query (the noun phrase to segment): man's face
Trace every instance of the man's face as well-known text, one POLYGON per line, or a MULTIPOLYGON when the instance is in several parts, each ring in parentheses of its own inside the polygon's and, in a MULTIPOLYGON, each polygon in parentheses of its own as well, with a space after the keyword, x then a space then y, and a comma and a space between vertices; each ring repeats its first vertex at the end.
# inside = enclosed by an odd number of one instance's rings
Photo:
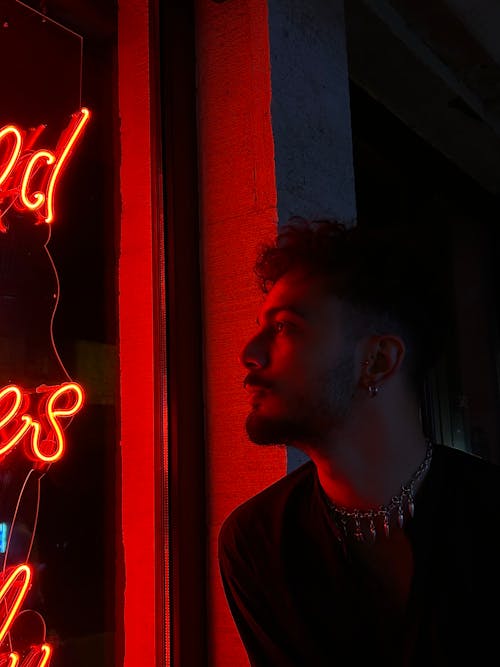
POLYGON ((336 297, 328 292, 324 278, 312 275, 302 268, 286 273, 273 287, 266 297, 258 317, 258 330, 241 352, 241 360, 248 372, 244 383, 250 398, 251 411, 247 418, 246 427, 250 439, 257 444, 287 444, 296 445, 318 443, 327 437, 335 427, 341 425, 349 409, 356 385, 355 368, 355 343, 345 335, 347 328, 343 319, 342 305, 336 297))

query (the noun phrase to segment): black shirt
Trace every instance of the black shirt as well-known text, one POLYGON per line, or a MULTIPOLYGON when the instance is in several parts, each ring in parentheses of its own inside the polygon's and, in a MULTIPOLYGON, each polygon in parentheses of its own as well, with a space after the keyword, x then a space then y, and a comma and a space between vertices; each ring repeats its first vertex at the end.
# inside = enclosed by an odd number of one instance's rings
POLYGON ((408 554, 401 553, 401 560, 410 557, 412 572, 407 591, 398 596, 391 574, 398 569, 399 550, 395 549, 392 562, 385 562, 368 544, 361 547, 346 543, 331 517, 313 463, 309 461, 237 508, 225 521, 219 535, 219 559, 224 588, 235 621, 253 667, 319 667, 364 664, 410 666, 500 665, 500 552, 498 535, 500 531, 500 467, 449 447, 435 446, 431 466, 415 500, 415 516, 404 525, 408 554))

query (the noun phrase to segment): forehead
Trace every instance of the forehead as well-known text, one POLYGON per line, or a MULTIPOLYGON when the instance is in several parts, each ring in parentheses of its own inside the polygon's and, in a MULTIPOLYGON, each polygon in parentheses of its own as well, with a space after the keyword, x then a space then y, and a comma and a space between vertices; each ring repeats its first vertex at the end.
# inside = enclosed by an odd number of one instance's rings
POLYGON ((266 296, 262 305, 260 314, 263 318, 271 311, 283 308, 291 307, 308 320, 329 318, 333 317, 337 322, 341 312, 341 301, 329 290, 326 278, 305 269, 295 269, 284 274, 274 285, 266 296))

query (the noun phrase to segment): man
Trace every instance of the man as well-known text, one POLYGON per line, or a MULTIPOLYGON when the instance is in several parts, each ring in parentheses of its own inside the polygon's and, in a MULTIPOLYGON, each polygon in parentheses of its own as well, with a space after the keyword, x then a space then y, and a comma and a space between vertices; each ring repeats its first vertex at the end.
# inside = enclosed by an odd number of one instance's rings
POLYGON ((500 556, 496 537, 500 514, 498 467, 477 457, 431 442, 424 432, 418 398, 425 373, 438 357, 448 327, 440 289, 439 264, 433 269, 427 258, 415 252, 410 239, 399 241, 394 234, 367 233, 356 227, 349 230, 334 222, 293 219, 278 236, 274 245, 264 248, 255 268, 265 293, 256 332, 240 354, 251 405, 246 425, 249 438, 259 445, 282 444, 303 450, 311 460, 236 509, 226 520, 220 533, 219 555, 222 578, 228 602, 253 667, 331 667, 337 665, 482 665, 499 663, 495 631, 498 620, 500 556), (497 654, 488 662, 491 649, 497 654))

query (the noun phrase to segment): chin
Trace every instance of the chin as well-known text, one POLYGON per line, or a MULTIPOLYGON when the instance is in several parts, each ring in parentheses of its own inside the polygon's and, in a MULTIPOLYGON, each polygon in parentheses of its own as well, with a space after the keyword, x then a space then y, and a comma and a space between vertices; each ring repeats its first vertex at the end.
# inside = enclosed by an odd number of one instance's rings
POLYGON ((259 415, 255 413, 251 413, 247 418, 246 423, 246 430, 250 440, 255 444, 260 445, 283 445, 287 443, 295 437, 297 433, 297 425, 288 420, 266 417, 259 415))

